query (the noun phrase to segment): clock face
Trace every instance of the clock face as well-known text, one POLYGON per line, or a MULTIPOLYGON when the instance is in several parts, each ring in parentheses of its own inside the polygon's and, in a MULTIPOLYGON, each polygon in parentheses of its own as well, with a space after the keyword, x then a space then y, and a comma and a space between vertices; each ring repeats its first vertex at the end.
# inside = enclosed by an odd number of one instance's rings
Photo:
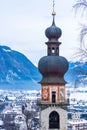
POLYGON ((48 94, 49 96, 48 91, 49 91, 48 87, 43 87, 42 90, 42 98, 45 100, 49 99, 48 98, 48 94))

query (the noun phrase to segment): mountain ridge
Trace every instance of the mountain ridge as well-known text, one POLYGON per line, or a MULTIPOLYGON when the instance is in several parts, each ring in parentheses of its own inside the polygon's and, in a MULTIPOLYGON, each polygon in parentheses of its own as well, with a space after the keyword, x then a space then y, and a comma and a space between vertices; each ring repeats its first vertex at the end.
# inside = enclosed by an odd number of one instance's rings
POLYGON ((6 46, 0 46, 0 85, 4 86, 8 86, 8 84, 11 88, 11 85, 14 86, 17 84, 18 86, 20 83, 20 86, 24 86, 22 85, 25 84, 29 82, 30 83, 26 85, 29 86, 29 89, 32 89, 30 88, 29 84, 33 85, 32 86, 32 87, 37 86, 39 86, 37 82, 38 81, 39 81, 40 76, 41 76, 38 71, 37 67, 24 55, 21 53, 14 50, 11 50, 11 48, 6 46))
MULTIPOLYGON (((23 54, 17 51, 11 49, 10 47, 6 46, 0 46, 0 89, 22 90, 26 90, 30 89, 31 90, 33 89, 40 90, 41 88, 40 84, 38 83, 41 79, 42 77, 38 70, 38 68, 23 54)), ((72 83, 79 82, 77 83, 84 82, 86 85, 87 81, 87 62, 84 63, 80 62, 71 62, 73 61, 69 62, 69 68, 67 72, 64 77, 66 81, 71 84, 72 83)))

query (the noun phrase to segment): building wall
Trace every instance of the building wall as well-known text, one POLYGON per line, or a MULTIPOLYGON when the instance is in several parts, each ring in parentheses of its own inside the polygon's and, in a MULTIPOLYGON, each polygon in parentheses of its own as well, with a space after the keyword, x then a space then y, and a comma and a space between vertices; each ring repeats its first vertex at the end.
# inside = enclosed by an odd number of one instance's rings
POLYGON ((52 103, 52 91, 56 92, 56 103, 63 102, 65 101, 65 86, 63 85, 57 85, 53 84, 55 85, 51 84, 53 85, 42 85, 42 94, 41 92, 42 96, 41 94, 42 100, 42 101, 46 103, 47 102, 48 103, 52 103), (62 91, 62 96, 61 94, 62 91))
POLYGON ((54 106, 50 107, 49 107, 41 111, 41 123, 40 128, 41 126, 40 130, 59 130, 59 129, 49 129, 49 116, 52 111, 56 111, 59 115, 60 117, 60 130, 68 130, 67 129, 67 111, 59 107, 54 107, 56 106, 52 107, 54 106))

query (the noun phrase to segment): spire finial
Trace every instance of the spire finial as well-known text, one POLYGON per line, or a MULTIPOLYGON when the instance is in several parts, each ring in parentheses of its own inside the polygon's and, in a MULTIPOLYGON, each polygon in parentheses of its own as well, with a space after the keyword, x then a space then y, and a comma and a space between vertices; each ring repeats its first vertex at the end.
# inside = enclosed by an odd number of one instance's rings
POLYGON ((55 0, 53 0, 53 10, 52 15, 55 16, 56 15, 55 8, 55 0))

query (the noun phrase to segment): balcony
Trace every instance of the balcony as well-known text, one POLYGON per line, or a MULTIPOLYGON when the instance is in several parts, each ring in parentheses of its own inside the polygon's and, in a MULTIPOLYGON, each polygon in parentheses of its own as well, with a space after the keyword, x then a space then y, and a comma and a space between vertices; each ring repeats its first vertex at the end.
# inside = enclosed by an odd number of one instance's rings
POLYGON ((68 107, 69 103, 66 99, 64 102, 59 102, 55 103, 57 102, 53 103, 44 101, 45 102, 41 101, 37 104, 41 107, 42 111, 43 110, 49 107, 60 107, 66 110, 67 110, 67 105, 68 107))

